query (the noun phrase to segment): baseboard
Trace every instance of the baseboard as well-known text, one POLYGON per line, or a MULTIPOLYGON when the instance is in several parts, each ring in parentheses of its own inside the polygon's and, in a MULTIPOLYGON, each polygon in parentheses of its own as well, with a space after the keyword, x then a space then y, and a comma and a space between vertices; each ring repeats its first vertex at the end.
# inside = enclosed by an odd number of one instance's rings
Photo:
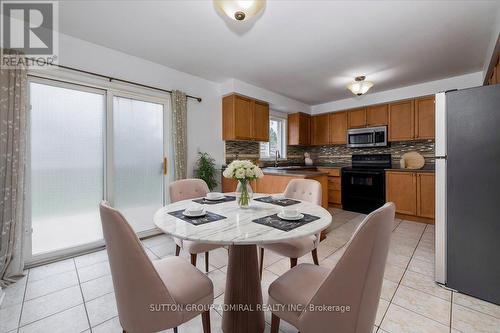
POLYGON ((435 224, 435 220, 433 219, 422 217, 417 216, 409 215, 404 214, 396 213, 396 218, 398 218, 406 220, 418 222, 430 224, 435 224))

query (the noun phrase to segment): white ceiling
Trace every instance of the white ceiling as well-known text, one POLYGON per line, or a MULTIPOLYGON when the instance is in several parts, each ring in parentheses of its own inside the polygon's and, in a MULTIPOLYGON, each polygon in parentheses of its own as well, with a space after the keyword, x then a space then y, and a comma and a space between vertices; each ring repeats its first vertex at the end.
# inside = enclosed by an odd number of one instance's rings
POLYGON ((500 8, 500 1, 367 1, 363 2, 315 1, 268 1, 264 11, 257 20, 242 26, 221 16, 214 8, 211 0, 199 1, 74 1, 60 2, 60 30, 64 33, 217 82, 235 78, 310 104, 316 104, 351 97, 345 86, 355 76, 364 74, 376 84, 371 92, 381 91, 481 70, 500 8))

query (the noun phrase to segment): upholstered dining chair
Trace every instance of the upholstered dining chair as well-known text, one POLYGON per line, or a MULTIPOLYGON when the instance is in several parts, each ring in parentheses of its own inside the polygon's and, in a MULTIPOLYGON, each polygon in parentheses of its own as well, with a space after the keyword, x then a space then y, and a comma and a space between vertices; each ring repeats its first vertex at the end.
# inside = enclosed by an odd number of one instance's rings
MULTIPOLYGON (((308 253, 311 252, 313 261, 316 265, 319 265, 317 253, 317 249, 320 239, 320 234, 312 235, 311 236, 303 237, 282 242, 264 245, 260 246, 260 274, 262 277, 264 254, 265 249, 270 250, 283 256, 290 258, 290 264, 291 268, 296 267, 298 258, 299 258, 308 253)), ((322 189, 321 185, 318 181, 309 179, 293 179, 288 184, 284 192, 284 197, 306 201, 319 205, 322 203, 322 189)))
POLYGON ((209 308, 213 301, 213 283, 208 277, 190 264, 178 257, 170 257, 155 261, 150 260, 135 233, 122 214, 103 201, 100 205, 100 211, 103 233, 108 254, 118 311, 119 320, 124 332, 135 333, 144 333, 155 332, 173 328, 175 333, 178 326, 201 314, 204 333, 210 333, 210 321, 209 308))
POLYGON ((367 216, 357 229, 346 246, 346 250, 334 268, 330 269, 310 264, 301 264, 290 270, 273 282, 269 288, 269 304, 272 309, 278 310, 272 312, 271 333, 278 333, 280 319, 287 321, 302 333, 325 332, 361 333, 372 332, 379 301, 395 212, 395 207, 393 203, 387 203, 367 216), (340 306, 332 311, 321 311, 321 306, 340 306), (303 310, 295 308, 287 308, 286 305, 303 305, 303 310), (342 311, 342 307, 346 310, 349 305, 349 311, 342 311))
MULTIPOLYGON (((208 192, 209 194, 209 189, 205 181, 201 179, 183 179, 171 183, 169 187, 170 199, 172 203, 183 200, 205 197, 208 192)), ((201 243, 194 241, 184 240, 174 237, 174 240, 176 244, 176 248, 175 255, 179 256, 181 248, 191 254, 190 255, 192 265, 196 266, 197 258, 197 254, 201 253, 205 253, 205 271, 209 272, 209 251, 222 247, 222 245, 201 243)))

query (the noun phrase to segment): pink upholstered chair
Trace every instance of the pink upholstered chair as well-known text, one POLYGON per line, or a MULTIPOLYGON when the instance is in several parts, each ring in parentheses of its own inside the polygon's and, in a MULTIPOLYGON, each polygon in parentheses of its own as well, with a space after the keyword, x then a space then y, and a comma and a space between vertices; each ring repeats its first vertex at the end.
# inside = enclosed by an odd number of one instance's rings
POLYGON ((271 333, 278 333, 280 319, 287 321, 298 329, 302 333, 331 332, 354 333, 361 333, 372 332, 380 296, 384 272, 389 246, 395 211, 394 203, 387 203, 382 207, 368 215, 357 229, 347 245, 344 254, 332 270, 311 264, 301 264, 287 272, 272 283, 269 288, 269 305, 285 305, 272 307, 279 311, 273 311, 271 333), (327 305, 350 306, 349 311, 344 312, 336 311, 309 311, 314 306, 320 306, 327 305), (299 305, 303 305, 305 310, 288 309, 286 305, 299 305))
POLYGON ((105 201, 99 205, 104 237, 109 258, 120 323, 124 332, 143 333, 155 332, 172 328, 177 332, 177 326, 188 321, 201 313, 204 333, 210 333, 209 305, 213 303, 213 285, 210 279, 197 269, 182 259, 175 257, 170 257, 152 262, 147 255, 141 243, 131 227, 120 212, 110 207, 105 201), (203 311, 195 307, 181 307, 194 304, 207 309, 203 311), (178 307, 178 309, 169 309, 167 305, 178 307), (164 309, 156 310, 155 305, 164 309))
MULTIPOLYGON (((209 189, 205 181, 201 179, 183 179, 171 183, 169 187, 170 199, 172 203, 183 200, 205 197, 209 190, 209 189)), ((205 253, 205 269, 207 273, 209 270, 209 251, 221 247, 221 245, 201 243, 194 241, 184 240, 174 237, 174 240, 176 244, 176 255, 177 257, 182 249, 190 253, 191 259, 191 263, 196 267, 197 257, 197 253, 205 253)))
MULTIPOLYGON (((264 255, 264 250, 267 249, 286 257, 290 258, 290 262, 291 268, 297 265, 297 259, 310 252, 311 252, 314 264, 319 265, 317 253, 317 247, 319 244, 320 238, 320 234, 309 236, 282 242, 264 245, 260 247, 260 274, 262 275, 264 255)), ((287 198, 291 198, 310 202, 319 205, 322 203, 322 190, 321 185, 317 180, 303 179, 293 179, 288 184, 283 195, 287 198)))

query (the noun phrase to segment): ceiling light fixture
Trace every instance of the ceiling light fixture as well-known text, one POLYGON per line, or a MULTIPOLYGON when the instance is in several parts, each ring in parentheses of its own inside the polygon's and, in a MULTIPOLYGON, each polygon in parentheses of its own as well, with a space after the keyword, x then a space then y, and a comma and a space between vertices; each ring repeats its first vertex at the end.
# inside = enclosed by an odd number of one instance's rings
POLYGON ((365 76, 360 76, 356 77, 354 82, 350 83, 347 87, 352 93, 359 96, 364 94, 373 86, 373 82, 367 81, 363 81, 365 80, 365 76))
POLYGON ((255 16, 264 8, 265 4, 265 0, 214 0, 215 7, 222 11, 226 15, 230 18, 237 21, 243 21, 255 16))

